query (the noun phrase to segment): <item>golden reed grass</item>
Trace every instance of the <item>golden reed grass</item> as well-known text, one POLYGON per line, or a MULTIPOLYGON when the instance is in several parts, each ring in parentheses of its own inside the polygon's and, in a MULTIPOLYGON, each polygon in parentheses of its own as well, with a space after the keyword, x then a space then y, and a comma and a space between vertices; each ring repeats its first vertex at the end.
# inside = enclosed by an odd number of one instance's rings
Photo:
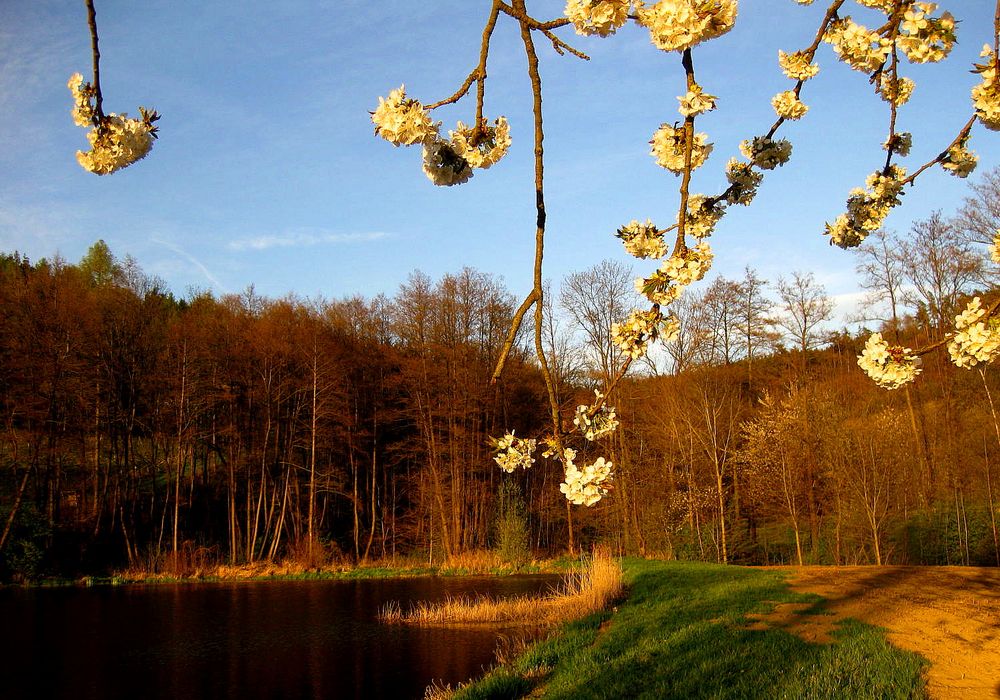
POLYGON ((422 625, 454 625, 479 624, 547 626, 578 618, 604 608, 622 592, 622 569, 606 549, 597 549, 582 570, 567 575, 558 587, 550 593, 542 596, 525 596, 499 599, 486 596, 471 598, 452 598, 440 603, 419 602, 409 611, 403 612, 397 602, 388 605, 379 613, 383 622, 422 625))

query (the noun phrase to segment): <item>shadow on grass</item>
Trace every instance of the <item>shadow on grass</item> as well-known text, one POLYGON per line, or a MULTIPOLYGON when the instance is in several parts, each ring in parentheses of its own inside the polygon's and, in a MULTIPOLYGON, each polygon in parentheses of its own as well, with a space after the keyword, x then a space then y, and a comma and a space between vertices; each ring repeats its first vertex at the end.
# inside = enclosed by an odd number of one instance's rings
POLYGON ((821 597, 790 592, 781 573, 702 564, 629 561, 626 572, 631 585, 629 597, 612 613, 597 614, 568 625, 556 636, 531 648, 510 667, 494 672, 494 691, 478 693, 472 685, 457 697, 522 697, 527 686, 536 685, 545 698, 914 698, 925 697, 921 657, 890 647, 879 629, 849 620, 835 633, 836 644, 810 644, 783 630, 747 630, 746 615, 765 613, 781 602, 814 603, 817 612, 822 612, 821 597), (511 684, 500 682, 505 675, 511 684))

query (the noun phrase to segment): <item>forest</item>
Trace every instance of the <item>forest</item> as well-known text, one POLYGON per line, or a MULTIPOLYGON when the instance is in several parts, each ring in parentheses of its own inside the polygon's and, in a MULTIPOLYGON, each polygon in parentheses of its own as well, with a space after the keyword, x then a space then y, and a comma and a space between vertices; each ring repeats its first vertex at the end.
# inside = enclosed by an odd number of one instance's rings
MULTIPOLYGON (((681 332, 633 368, 609 399, 622 423, 602 448, 616 466, 610 495, 592 507, 570 506, 559 490, 561 465, 538 456, 532 467, 507 474, 498 468, 490 442, 512 427, 517 436, 541 436, 546 418, 546 389, 525 331, 517 340, 502 379, 489 380, 517 302, 501 279, 468 268, 435 279, 414 271, 392 296, 330 300, 193 292, 179 299, 129 257, 120 259, 99 240, 79 262, 28 260, 15 252, 0 255, 0 577, 5 580, 106 573, 124 568, 183 574, 219 565, 292 560, 311 566, 402 559, 439 560, 491 548, 520 560, 608 542, 616 552, 745 564, 931 564, 1000 565, 997 523, 1000 428, 993 397, 1000 389, 993 368, 956 369, 941 351, 924 357, 918 382, 891 392, 877 387, 856 364, 868 332, 876 329, 905 347, 935 343, 967 301, 995 282, 986 247, 1000 223, 1000 169, 974 181, 961 211, 915 222, 905 238, 880 230, 856 254, 858 271, 869 294, 867 313, 836 330, 833 301, 810 273, 764 281, 749 267, 741 279, 718 278, 675 303, 681 332)), ((631 306, 631 270, 607 260, 560 281, 542 334, 565 420, 611 382, 625 360, 610 331, 631 306)))

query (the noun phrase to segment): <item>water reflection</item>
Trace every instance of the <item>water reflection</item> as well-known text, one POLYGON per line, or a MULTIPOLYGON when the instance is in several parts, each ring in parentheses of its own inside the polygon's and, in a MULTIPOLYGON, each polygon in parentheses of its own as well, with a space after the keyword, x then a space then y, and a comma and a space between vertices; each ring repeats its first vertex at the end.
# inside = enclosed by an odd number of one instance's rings
POLYGON ((71 698, 75 700, 129 698, 418 698, 432 680, 455 684, 479 674, 492 663, 498 631, 482 629, 425 629, 380 625, 375 615, 387 601, 435 600, 478 592, 494 595, 516 595, 550 588, 554 577, 505 577, 501 578, 430 578, 351 581, 275 582, 48 590, 0 589, 0 628, 12 650, 0 656, 0 696, 7 698, 71 698))

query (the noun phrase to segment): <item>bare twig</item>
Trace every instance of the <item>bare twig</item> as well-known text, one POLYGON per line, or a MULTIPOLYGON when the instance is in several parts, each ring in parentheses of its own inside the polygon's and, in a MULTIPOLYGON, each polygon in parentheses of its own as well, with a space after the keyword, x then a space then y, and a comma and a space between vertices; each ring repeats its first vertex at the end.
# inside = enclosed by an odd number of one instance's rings
POLYGON ((426 109, 431 110, 446 105, 456 103, 467 94, 473 82, 477 82, 477 102, 476 127, 482 122, 482 111, 487 73, 486 68, 491 37, 496 25, 502 2, 494 0, 489 17, 483 31, 480 49, 479 63, 470 73, 458 90, 450 97, 428 105, 426 109))
POLYGON ((902 185, 912 184, 918 176, 931 167, 936 164, 942 162, 947 158, 949 150, 960 143, 967 138, 976 119, 976 115, 973 114, 955 137, 945 149, 934 158, 923 165, 902 181, 902 185))
POLYGON ((88 23, 91 37, 93 76, 93 80, 92 84, 95 94, 95 105, 94 122, 97 127, 104 123, 104 115, 102 105, 102 94, 100 82, 100 61, 99 40, 96 22, 96 11, 94 5, 93 0, 85 0, 85 4, 87 9, 88 23))

